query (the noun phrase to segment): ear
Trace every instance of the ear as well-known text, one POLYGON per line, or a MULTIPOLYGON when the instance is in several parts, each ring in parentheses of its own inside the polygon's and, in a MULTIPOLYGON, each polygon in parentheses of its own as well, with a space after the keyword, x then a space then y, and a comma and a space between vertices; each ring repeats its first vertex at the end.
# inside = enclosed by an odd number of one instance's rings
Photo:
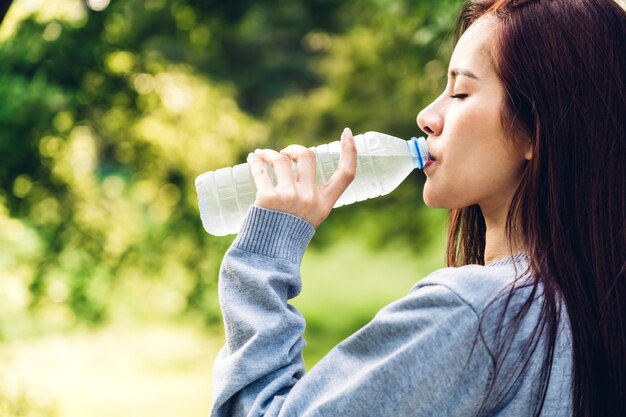
POLYGON ((525 150, 524 156, 526 160, 532 160, 533 156, 533 150, 530 144, 530 142, 525 150))
POLYGON ((520 139, 520 143, 522 147, 521 149, 523 153, 524 157, 524 159, 529 161, 532 160, 533 156, 533 146, 529 137, 523 137, 521 138, 520 139))

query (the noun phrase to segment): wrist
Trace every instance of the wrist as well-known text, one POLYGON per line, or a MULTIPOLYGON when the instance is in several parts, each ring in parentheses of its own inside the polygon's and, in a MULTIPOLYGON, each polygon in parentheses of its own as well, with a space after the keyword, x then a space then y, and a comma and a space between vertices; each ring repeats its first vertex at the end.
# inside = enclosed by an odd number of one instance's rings
POLYGON ((304 252, 315 232, 314 227, 307 221, 291 213, 269 209, 254 205, 250 208, 239 233, 232 246, 251 252, 272 257, 284 258, 296 263, 300 262, 304 252))

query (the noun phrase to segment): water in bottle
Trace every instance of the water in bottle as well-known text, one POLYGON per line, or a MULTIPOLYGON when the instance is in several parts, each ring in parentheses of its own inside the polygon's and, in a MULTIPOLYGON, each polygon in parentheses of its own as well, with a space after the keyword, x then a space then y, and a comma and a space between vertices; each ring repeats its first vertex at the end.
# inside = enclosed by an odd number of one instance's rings
MULTIPOLYGON (((421 137, 406 141, 389 135, 377 132, 368 132, 354 136, 357 151, 357 165, 355 178, 335 204, 334 208, 390 193, 416 168, 422 169, 429 158, 425 139, 421 137)), ((200 216, 205 230, 212 235, 221 236, 238 233, 249 207, 256 199, 256 188, 248 164, 245 163, 204 173, 197 177, 195 183, 199 201, 200 216)), ((328 181, 338 166, 341 146, 339 141, 310 148, 316 153, 316 182, 320 185, 328 181)), ((265 165, 274 184, 275 182, 271 166, 265 165)), ((296 176, 296 167, 294 162, 293 169, 296 176)))

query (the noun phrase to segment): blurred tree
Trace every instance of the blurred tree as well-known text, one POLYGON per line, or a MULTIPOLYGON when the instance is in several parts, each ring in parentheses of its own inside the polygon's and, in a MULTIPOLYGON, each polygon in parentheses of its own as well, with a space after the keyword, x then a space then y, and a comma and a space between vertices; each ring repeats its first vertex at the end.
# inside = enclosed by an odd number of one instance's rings
MULTIPOLYGON (((240 148, 252 146, 267 135, 264 125, 241 113, 228 90, 211 82, 184 63, 167 61, 157 50, 144 46, 155 38, 141 24, 131 25, 132 17, 141 15, 143 1, 121 3, 104 13, 82 14, 75 20, 42 23, 33 18, 23 21, 15 34, 0 47, 2 63, 0 94, 5 100, 0 109, 0 124, 4 127, 0 148, 4 161, 0 168, 0 187, 7 214, 35 230, 39 238, 35 249, 12 261, 30 265, 19 272, 29 283, 32 306, 54 303, 70 307, 73 314, 93 322, 104 320, 109 297, 119 278, 167 277, 179 287, 170 289, 170 298, 179 298, 178 304, 203 310, 208 320, 216 320, 215 297, 205 293, 214 287, 214 278, 227 241, 207 237, 199 226, 193 179, 202 170, 232 164, 240 148)), ((156 16, 163 4, 144 16, 143 22, 172 20, 168 11, 162 19, 156 16)), ((170 28, 169 38, 175 38, 179 31, 175 25, 170 28)))
MULTIPOLYGON (((221 256, 232 240, 205 235, 198 218, 194 179, 201 172, 236 163, 250 150, 260 146, 280 148, 290 143, 312 145, 334 140, 345 125, 357 132, 375 129, 406 138, 415 133, 414 114, 442 88, 450 34, 458 0, 409 1, 405 0, 257 0, 161 0, 91 1, 59 0, 53 7, 64 12, 51 19, 41 11, 23 20, 14 32, 0 43, 0 156, 0 223, 16 233, 0 237, 0 271, 29 286, 28 305, 57 309, 94 323, 105 319, 114 293, 150 289, 141 302, 161 304, 170 311, 198 310, 210 322, 219 319, 214 287, 221 256)), ((320 246, 354 228, 362 228, 373 244, 409 243, 417 249, 430 240, 429 213, 421 208, 421 177, 415 174, 392 195, 337 210, 319 230, 314 243, 320 246)))

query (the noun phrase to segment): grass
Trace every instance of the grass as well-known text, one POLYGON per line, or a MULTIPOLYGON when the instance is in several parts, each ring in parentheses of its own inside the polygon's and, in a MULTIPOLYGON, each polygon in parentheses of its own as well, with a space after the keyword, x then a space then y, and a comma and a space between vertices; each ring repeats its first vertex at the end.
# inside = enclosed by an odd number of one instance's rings
POLYGON ((174 326, 162 324, 151 326, 112 326, 96 331, 80 331, 64 335, 49 335, 36 339, 6 343, 0 346, 0 368, 2 372, 2 390, 7 402, 27 401, 32 411, 18 415, 30 416, 95 417, 131 417, 147 415, 154 417, 205 417, 209 411, 211 398, 211 363, 222 341, 187 325, 174 326))

